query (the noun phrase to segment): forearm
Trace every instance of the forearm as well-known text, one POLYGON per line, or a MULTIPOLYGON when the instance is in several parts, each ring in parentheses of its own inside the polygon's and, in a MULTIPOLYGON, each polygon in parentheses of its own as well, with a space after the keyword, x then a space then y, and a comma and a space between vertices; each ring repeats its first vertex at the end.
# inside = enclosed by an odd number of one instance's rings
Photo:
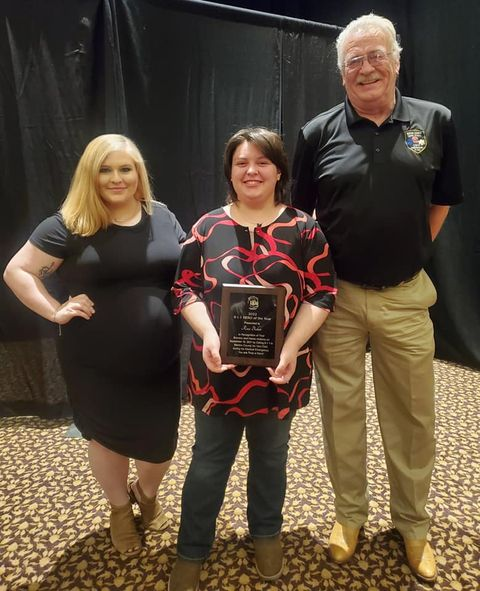
POLYGON ((288 333, 281 351, 279 363, 276 368, 267 368, 270 374, 270 381, 279 385, 288 383, 295 371, 297 362, 297 354, 314 333, 319 329, 329 314, 329 310, 317 307, 304 301, 301 306, 297 315, 288 333))
POLYGON ((208 369, 213 372, 220 373, 231 369, 235 366, 231 364, 223 364, 220 355, 220 343, 219 336, 210 318, 204 303, 198 301, 184 307, 181 314, 203 341, 202 357, 208 369))
POLYGON ((55 314, 61 304, 49 293, 40 278, 26 271, 16 267, 11 268, 9 264, 4 273, 4 279, 6 283, 20 301, 27 307, 42 317, 54 322, 55 320, 55 314))
POLYGON ((320 308, 307 302, 303 302, 295 319, 289 331, 285 340, 284 347, 296 351, 300 350, 311 337, 323 324, 329 314, 329 310, 324 308, 320 308))
POLYGON ((204 303, 198 301, 183 307, 181 314, 198 336, 204 340, 206 333, 216 330, 211 320, 206 307, 204 303))
POLYGON ((429 213, 429 222, 432 241, 436 238, 442 227, 444 222, 448 215, 450 207, 449 206, 435 205, 431 205, 429 213))

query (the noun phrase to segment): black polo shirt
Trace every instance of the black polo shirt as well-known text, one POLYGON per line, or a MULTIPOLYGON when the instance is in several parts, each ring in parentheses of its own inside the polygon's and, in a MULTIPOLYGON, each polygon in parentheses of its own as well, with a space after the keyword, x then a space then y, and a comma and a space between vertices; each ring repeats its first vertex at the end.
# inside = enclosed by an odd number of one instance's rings
POLYGON ((429 225, 430 204, 451 205, 462 201, 462 193, 455 130, 450 111, 442 105, 402 96, 397 90, 395 108, 391 116, 380 126, 358 115, 347 100, 314 118, 300 130, 294 159, 292 197, 293 205, 310 213, 315 209, 317 218, 328 240, 337 273, 341 279, 369 286, 392 286, 410 278, 422 268, 429 257, 432 243, 429 225))

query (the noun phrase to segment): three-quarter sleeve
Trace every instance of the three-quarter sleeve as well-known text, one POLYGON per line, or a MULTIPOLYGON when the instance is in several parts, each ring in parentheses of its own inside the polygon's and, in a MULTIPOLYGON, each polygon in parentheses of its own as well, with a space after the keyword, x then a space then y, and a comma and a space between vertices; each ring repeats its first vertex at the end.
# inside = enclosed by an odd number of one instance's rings
POLYGON ((202 273, 202 259, 201 248, 196 231, 194 226, 184 242, 179 261, 175 281, 172 289, 174 314, 179 314, 187 306, 197 301, 202 301, 203 282, 202 273))
POLYGON ((334 307, 334 303, 337 290, 335 273, 329 250, 329 246, 323 233, 317 222, 309 216, 302 232, 302 249, 304 257, 304 278, 305 282, 303 300, 308 302, 318 307, 324 308, 332 311, 334 307))

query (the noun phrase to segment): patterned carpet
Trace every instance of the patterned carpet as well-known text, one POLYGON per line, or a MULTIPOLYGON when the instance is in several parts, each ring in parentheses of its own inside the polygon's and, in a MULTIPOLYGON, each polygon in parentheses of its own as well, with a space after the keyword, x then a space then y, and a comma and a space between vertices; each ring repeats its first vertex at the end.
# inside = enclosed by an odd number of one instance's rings
MULTIPOLYGON (((288 561, 284 576, 274 584, 263 582, 256 574, 252 561, 252 546, 245 528, 245 486, 247 466, 246 448, 242 446, 231 476, 225 502, 218 521, 217 541, 202 574, 201 591, 299 591, 320 590, 343 591, 411 591, 423 589, 473 591, 480 589, 479 544, 480 518, 478 501, 480 493, 479 426, 480 373, 438 360, 435 364, 437 380, 438 452, 429 506, 433 519, 431 531, 432 542, 438 553, 439 577, 434 587, 417 583, 406 564, 401 538, 391 527, 388 510, 388 489, 379 432, 376 422, 371 379, 368 384, 371 515, 352 561, 344 567, 329 562, 326 551, 329 531, 334 518, 332 497, 322 449, 319 411, 315 400, 296 416, 292 436, 283 540, 288 561)), ((109 544, 107 504, 88 470, 85 441, 65 437, 69 421, 19 417, 0 419, 0 591, 82 591, 87 590, 164 591, 175 556, 175 544, 179 521, 179 502, 182 483, 188 464, 193 435, 191 407, 184 407, 182 417, 180 442, 174 463, 162 486, 161 499, 172 520, 172 526, 164 532, 146 535, 144 550, 139 556, 122 560, 109 544)))

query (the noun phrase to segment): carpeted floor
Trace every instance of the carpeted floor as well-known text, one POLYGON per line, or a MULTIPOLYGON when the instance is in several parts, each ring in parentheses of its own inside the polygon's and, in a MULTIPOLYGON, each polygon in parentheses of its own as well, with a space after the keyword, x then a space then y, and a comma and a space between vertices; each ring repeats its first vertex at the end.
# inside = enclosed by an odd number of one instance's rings
MULTIPOLYGON (((388 487, 370 380, 368 384, 369 425, 369 467, 371 514, 355 555, 349 564, 343 567, 331 563, 327 557, 327 540, 334 517, 332 497, 324 460, 318 406, 314 397, 310 406, 297 414, 294 424, 289 463, 289 485, 286 502, 283 541, 288 561, 284 576, 274 584, 263 582, 254 571, 245 515, 246 449, 243 445, 231 476, 225 502, 218 521, 217 541, 202 573, 201 591, 306 591, 313 590, 350 591, 411 591, 423 589, 473 591, 480 589, 479 542, 480 520, 479 402, 480 373, 438 360, 435 364, 437 383, 437 459, 429 506, 432 517, 431 539, 438 553, 439 577, 434 587, 418 583, 406 565, 401 537, 391 528, 388 509, 388 487)), ((107 505, 87 466, 86 445, 83 440, 65 437, 69 421, 20 417, 0 419, 0 591, 82 591, 87 590, 164 591, 175 556, 175 544, 179 521, 179 501, 183 479, 188 465, 193 434, 191 407, 184 407, 182 415, 180 443, 174 462, 161 488, 161 499, 172 520, 171 527, 161 533, 146 535, 144 551, 136 557, 122 560, 109 543, 107 505)))

